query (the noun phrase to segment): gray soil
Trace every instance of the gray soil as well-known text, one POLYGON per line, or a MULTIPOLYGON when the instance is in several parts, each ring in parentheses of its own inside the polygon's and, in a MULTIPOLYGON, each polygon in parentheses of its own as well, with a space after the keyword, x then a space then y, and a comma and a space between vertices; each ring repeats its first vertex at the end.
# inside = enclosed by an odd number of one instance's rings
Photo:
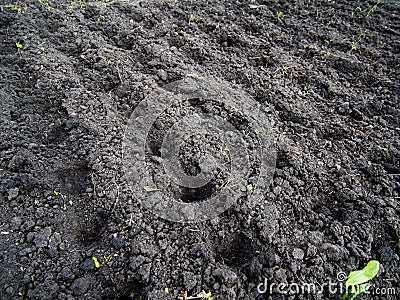
MULTIPOLYGON (((397 295, 363 294, 364 299, 398 299, 400 292, 399 151, 400 5, 392 1, 351 1, 146 1, 89 1, 30 0, 17 2, 16 10, 4 5, 0 11, 0 103, 1 107, 0 154, 0 299, 176 299, 185 293, 189 296, 208 290, 215 299, 339 299, 342 293, 330 294, 327 288, 321 293, 282 294, 275 288, 260 294, 256 287, 266 280, 274 284, 338 282, 337 274, 363 268, 370 259, 381 262, 380 272, 373 282, 376 287, 396 290, 397 295), (188 224, 166 221, 143 206, 125 178, 122 151, 125 128, 134 109, 158 87, 186 78, 188 74, 217 78, 250 95, 268 114, 277 140, 277 159, 272 184, 266 186, 262 204, 248 208, 245 185, 239 201, 216 218, 188 224), (96 267, 92 257, 96 257, 101 267, 96 267)), ((181 111, 172 107, 154 124, 149 135, 147 164, 159 186, 167 186, 159 163, 161 145, 168 128, 192 111, 203 111, 227 118, 245 136, 249 154, 259 145, 256 135, 246 127, 246 114, 235 114, 213 102, 201 103, 202 99, 184 103, 181 111)), ((199 159, 207 149, 222 163, 210 184, 194 190, 170 185, 167 193, 185 203, 201 202, 218 193, 229 176, 230 157, 219 152, 220 142, 216 136, 188 136, 181 147, 180 163, 187 174, 194 176, 200 172, 199 159)), ((253 159, 250 174, 257 176, 260 164, 253 159)), ((0 6, 11 2, 0 0, 0 6)))

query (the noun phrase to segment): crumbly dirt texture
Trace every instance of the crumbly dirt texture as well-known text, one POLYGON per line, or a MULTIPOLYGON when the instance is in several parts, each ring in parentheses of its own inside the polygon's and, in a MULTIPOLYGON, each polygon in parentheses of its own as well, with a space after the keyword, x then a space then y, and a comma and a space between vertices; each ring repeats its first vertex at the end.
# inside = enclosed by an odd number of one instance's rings
MULTIPOLYGON (((161 1, 86 1, 28 0, 16 2, 0 0, 0 98, 1 102, 0 159, 0 299, 174 299, 208 290, 215 299, 339 299, 340 292, 282 294, 275 287, 261 294, 256 287, 266 279, 273 284, 338 282, 336 273, 361 269, 371 258, 381 261, 380 273, 372 282, 379 288, 394 288, 398 295, 363 295, 364 299, 398 299, 400 294, 399 279, 399 184, 400 6, 394 1, 161 1), (142 207, 124 178, 122 148, 125 127, 136 106, 157 88, 188 76, 213 76, 250 95, 267 110, 276 132, 277 146, 276 169, 272 183, 262 196, 265 204, 247 210, 245 186, 241 200, 215 219, 192 224, 169 223, 142 207)), ((220 154, 218 137, 195 136, 185 139, 180 155, 182 167, 191 176, 199 173, 199 157, 206 148, 220 154)), ((166 128, 183 117, 171 109, 151 130, 148 161, 155 177, 163 172, 160 166, 158 149, 166 128)), ((201 201, 215 194, 229 176, 229 169, 221 167, 212 184, 196 192, 171 187, 170 194, 186 202, 201 201)), ((224 113, 210 103, 210 113, 224 113)), ((221 154, 219 161, 230 163, 229 156, 221 154)), ((249 153, 256 140, 254 136, 249 139, 249 153)), ((258 163, 253 161, 255 175, 258 163)))

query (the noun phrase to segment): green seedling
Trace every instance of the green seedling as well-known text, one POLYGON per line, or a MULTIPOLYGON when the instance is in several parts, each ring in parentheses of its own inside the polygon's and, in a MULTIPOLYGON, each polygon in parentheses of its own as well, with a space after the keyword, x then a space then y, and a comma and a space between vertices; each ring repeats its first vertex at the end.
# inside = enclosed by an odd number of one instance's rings
POLYGON ((17 4, 6 5, 2 5, 1 4, 0 9, 2 12, 6 10, 17 11, 18 13, 22 13, 27 11, 27 6, 22 7, 20 6, 16 3, 17 4))
POLYGON ((128 224, 122 227, 122 230, 125 230, 132 227, 133 221, 133 214, 130 214, 130 217, 128 221, 127 219, 127 222, 128 224))
POLYGON ((204 300, 213 300, 212 295, 211 297, 211 293, 210 290, 207 294, 205 291, 203 291, 197 295, 203 298, 201 299, 204 300))
POLYGON ((376 10, 379 3, 380 5, 380 0, 378 0, 373 7, 370 8, 366 16, 367 17, 368 17, 374 13, 376 10))
POLYGON ((318 17, 322 14, 332 12, 336 9, 333 8, 329 8, 329 9, 318 11, 320 10, 317 10, 316 15, 318 17))
POLYGON ((282 12, 284 11, 279 11, 276 13, 278 20, 280 20, 284 13, 282 12))
POLYGON ((281 72, 283 76, 284 76, 288 75, 288 71, 289 67, 283 66, 281 68, 281 72))
MULTIPOLYGON (((365 292, 368 288, 367 282, 374 278, 377 274, 379 270, 379 262, 375 260, 371 260, 362 270, 359 270, 350 272, 345 283, 347 292, 350 288, 351 297, 348 300, 353 300, 356 296, 363 292, 365 292)), ((342 299, 347 299, 350 295, 346 292, 342 297, 342 299)))
POLYGON ((254 133, 258 135, 259 134, 262 132, 260 129, 256 129, 255 128, 254 133))
POLYGON ((112 260, 112 256, 111 255, 109 256, 104 255, 104 259, 106 263, 107 261, 107 263, 111 261, 112 260))
POLYGON ((144 189, 148 192, 158 191, 161 189, 155 188, 157 187, 145 186, 144 189))
POLYGON ((192 77, 197 78, 202 77, 195 73, 190 73, 185 75, 187 77, 192 77))
POLYGON ((19 52, 23 47, 22 42, 21 44, 18 40, 16 43, 17 44, 15 44, 19 52))
POLYGON ((100 267, 100 263, 99 263, 97 258, 93 256, 92 259, 96 268, 99 268, 100 267))
POLYGON ((247 185, 246 190, 249 195, 251 195, 253 192, 253 188, 252 184, 248 184, 250 185, 247 185))
POLYGON ((266 6, 264 5, 258 5, 252 4, 248 6, 252 9, 256 9, 266 6))
POLYGON ((351 49, 348 51, 351 52, 357 49, 357 45, 361 40, 361 35, 362 37, 361 33, 358 37, 357 39, 354 35, 351 38, 351 49))
POLYGON ((207 294, 205 291, 201 291, 200 293, 195 296, 193 296, 185 297, 185 300, 213 300, 213 297, 211 296, 211 292, 207 292, 207 294))

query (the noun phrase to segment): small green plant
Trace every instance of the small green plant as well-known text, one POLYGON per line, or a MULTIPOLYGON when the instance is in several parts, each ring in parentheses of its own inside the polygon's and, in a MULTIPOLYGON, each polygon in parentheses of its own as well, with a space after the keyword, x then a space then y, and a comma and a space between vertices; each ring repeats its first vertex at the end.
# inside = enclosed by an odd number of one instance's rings
POLYGON ((21 6, 18 1, 14 4, 6 5, 2 5, 1 4, 0 9, 2 12, 6 10, 17 11, 18 13, 22 13, 27 11, 27 6, 21 6))
POLYGON ((380 5, 380 0, 378 0, 375 4, 375 5, 370 8, 366 16, 367 17, 368 17, 374 13, 376 10, 379 3, 380 5))
MULTIPOLYGON (((21 44, 18 40, 16 43, 17 44, 15 44, 18 50, 16 51, 20 51, 23 47, 22 42, 21 44)), ((57 191, 57 194, 55 190, 54 192, 56 195, 56 197, 59 193, 57 191)))
POLYGON ((109 256, 104 255, 104 259, 106 263, 107 261, 107 263, 111 261, 112 260, 112 256, 111 255, 109 256))
POLYGON ((203 298, 201 299, 204 300, 213 300, 212 295, 211 297, 211 293, 210 291, 206 293, 207 292, 203 291, 199 294, 197 295, 203 298))
POLYGON ((278 20, 281 20, 281 18, 283 15, 284 14, 283 11, 279 11, 276 13, 278 20))
POLYGON ((329 12, 334 12, 335 8, 331 7, 331 8, 324 10, 319 11, 318 9, 316 12, 316 16, 318 17, 322 15, 320 14, 331 13, 329 12))
POLYGON ((145 186, 144 188, 147 192, 151 192, 158 191, 161 190, 155 187, 149 186, 145 186))
POLYGON ((92 259, 94 263, 94 265, 97 269, 98 268, 100 267, 100 263, 99 263, 97 258, 93 256, 92 259))
POLYGON ((260 8, 265 7, 265 5, 251 4, 248 6, 252 9, 256 9, 260 8))
POLYGON ((253 193, 253 188, 252 184, 248 184, 246 188, 247 193, 250 195, 253 193))
MULTIPOLYGON (((369 288, 367 282, 374 278, 377 274, 379 270, 379 262, 375 260, 371 260, 362 270, 359 270, 350 272, 345 283, 346 287, 346 291, 350 292, 352 296, 348 300, 353 300, 356 296, 365 291, 369 288)), ((342 299, 347 299, 349 296, 348 292, 346 292, 342 297, 342 299)))
POLYGON ((205 291, 201 291, 200 293, 195 296, 190 296, 185 298, 187 299, 184 300, 213 300, 213 297, 211 296, 211 292, 207 292, 207 294, 205 291))
POLYGON ((357 45, 359 44, 361 40, 362 34, 360 34, 357 38, 353 35, 351 38, 351 47, 349 51, 350 53, 355 50, 357 49, 357 45))
POLYGON ((285 66, 282 66, 281 69, 281 73, 283 76, 287 76, 288 74, 289 67, 285 66))

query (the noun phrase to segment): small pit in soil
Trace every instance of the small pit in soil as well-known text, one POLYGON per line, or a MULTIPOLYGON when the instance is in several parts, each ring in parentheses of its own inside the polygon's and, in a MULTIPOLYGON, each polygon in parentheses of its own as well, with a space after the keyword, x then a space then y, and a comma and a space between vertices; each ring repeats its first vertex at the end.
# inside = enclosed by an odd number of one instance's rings
POLYGON ((260 161, 258 157, 254 157, 254 147, 260 145, 256 136, 249 139, 253 130, 247 120, 238 113, 229 111, 222 105, 214 101, 205 99, 195 98, 172 106, 165 110, 161 116, 155 121, 147 137, 147 148, 148 150, 146 160, 153 178, 154 185, 160 189, 171 198, 181 202, 189 203, 205 201, 214 197, 229 183, 229 178, 235 174, 231 174, 231 159, 230 154, 220 135, 213 132, 200 133, 196 132, 196 127, 191 128, 189 124, 187 128, 181 128, 187 132, 179 147, 178 159, 180 167, 185 174, 193 177, 197 176, 202 172, 201 165, 201 159, 208 159, 215 160, 215 165, 212 163, 212 170, 207 183, 201 187, 193 188, 183 186, 171 179, 165 171, 161 152, 163 142, 169 130, 178 122, 184 118, 196 114, 207 114, 219 117, 224 119, 230 124, 241 134, 245 141, 248 151, 246 155, 250 158, 251 168, 249 174, 257 175, 259 171, 260 161))

